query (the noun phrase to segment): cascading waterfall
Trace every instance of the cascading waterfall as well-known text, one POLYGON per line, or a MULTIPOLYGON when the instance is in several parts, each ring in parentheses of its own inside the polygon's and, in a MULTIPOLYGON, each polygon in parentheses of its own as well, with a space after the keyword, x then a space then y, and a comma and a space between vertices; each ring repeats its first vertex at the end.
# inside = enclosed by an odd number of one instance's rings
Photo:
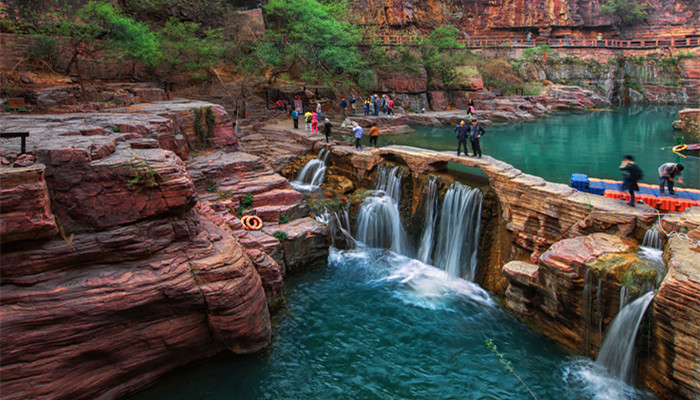
POLYGON ((400 200, 400 190, 403 168, 396 166, 384 165, 380 165, 378 169, 377 176, 375 182, 375 190, 382 191, 391 198, 398 207, 400 200))
POLYGON ((306 191, 313 191, 319 188, 324 181, 326 169, 327 169, 326 162, 330 152, 325 149, 322 149, 316 159, 308 161, 299 172, 296 180, 289 183, 297 190, 306 191))
POLYGON ((584 339, 587 351, 586 354, 591 354, 591 349, 590 336, 592 304, 591 283, 591 277, 592 273, 590 268, 587 268, 584 276, 583 299, 583 315, 585 321, 584 328, 584 339))
POLYGON ((620 296, 619 303, 620 303, 618 312, 624 308, 627 304, 628 288, 624 286, 621 286, 620 291, 620 296))
POLYGON ((433 265, 446 271, 450 276, 463 278, 470 281, 474 279, 476 273, 477 255, 481 217, 481 208, 483 197, 482 193, 477 189, 473 189, 459 183, 455 182, 449 188, 443 201, 437 232, 435 248, 433 252, 433 265))
POLYGON ((344 247, 354 247, 355 241, 350 232, 350 223, 349 214, 346 209, 338 210, 333 210, 325 209, 315 215, 315 219, 319 222, 327 226, 331 237, 333 247, 339 247, 340 243, 337 241, 341 241, 344 247))
POLYGON ((410 250, 407 244, 406 234, 402 224, 398 207, 400 196, 400 185, 403 171, 402 167, 381 165, 378 171, 375 186, 376 193, 363 201, 357 219, 357 231, 356 238, 368 246, 378 248, 387 248, 401 255, 410 256, 410 250))
POLYGON ((610 374, 615 376, 627 383, 632 383, 634 376, 634 367, 635 345, 637 333, 645 312, 653 298, 654 292, 652 291, 645 294, 622 309, 613 320, 609 328, 600 350, 596 363, 601 366, 606 368, 610 374))
POLYGON ((435 225, 437 221, 437 209, 438 205, 437 188, 437 180, 435 176, 431 176, 425 192, 425 209, 424 224, 425 228, 420 242, 420 246, 418 254, 418 259, 426 264, 431 264, 431 253, 433 248, 435 225))
POLYGON ((657 249, 663 249, 663 238, 659 231, 655 229, 651 228, 646 231, 642 241, 642 246, 649 247, 657 249))
POLYGON ((380 196, 371 196, 365 199, 361 206, 358 217, 358 223, 356 236, 358 240, 370 247, 381 248, 387 248, 401 255, 409 255, 406 237, 401 221, 397 205, 391 197, 380 192, 380 196))

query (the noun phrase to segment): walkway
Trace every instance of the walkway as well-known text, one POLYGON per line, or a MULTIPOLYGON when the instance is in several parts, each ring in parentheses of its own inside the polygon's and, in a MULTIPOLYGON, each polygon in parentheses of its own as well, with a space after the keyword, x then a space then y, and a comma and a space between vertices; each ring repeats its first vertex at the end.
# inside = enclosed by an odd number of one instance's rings
MULTIPOLYGON (((458 39, 458 42, 470 49, 511 47, 516 48, 529 48, 541 45, 547 45, 553 48, 597 48, 620 49, 648 49, 672 47, 676 48, 691 47, 700 47, 700 37, 670 37, 650 39, 619 40, 607 39, 603 40, 591 39, 572 39, 564 38, 536 39, 530 40, 518 38, 508 39, 458 39)), ((365 42, 379 41, 387 45, 406 45, 413 46, 418 44, 417 38, 398 35, 380 35, 365 42)))

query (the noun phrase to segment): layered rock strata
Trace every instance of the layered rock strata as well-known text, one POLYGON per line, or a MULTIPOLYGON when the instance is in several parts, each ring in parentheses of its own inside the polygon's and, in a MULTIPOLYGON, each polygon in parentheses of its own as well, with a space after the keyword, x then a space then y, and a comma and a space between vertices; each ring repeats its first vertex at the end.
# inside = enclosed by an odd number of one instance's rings
POLYGON ((2 209, 0 213, 1 240, 0 311, 3 333, 0 343, 3 398, 114 398, 128 393, 176 367, 226 349, 238 353, 253 353, 266 347, 272 339, 268 304, 280 301, 283 269, 300 269, 326 258, 325 228, 312 219, 300 218, 278 229, 288 231, 288 238, 281 242, 272 236, 281 214, 305 218, 308 210, 300 195, 258 157, 236 152, 239 141, 224 110, 210 103, 182 101, 134 106, 126 110, 99 113, 8 117, 0 120, 0 131, 29 130, 28 156, 17 157, 18 144, 3 140, 0 149, 4 160, 29 167, 0 169, 2 209), (237 205, 248 192, 258 200, 248 212, 262 216, 266 222, 265 232, 248 232, 227 208, 237 205), (191 176, 183 159, 205 147, 219 149, 193 159, 191 176), (208 178, 225 190, 222 198, 206 190, 208 178), (215 165, 211 153, 223 160, 215 165))

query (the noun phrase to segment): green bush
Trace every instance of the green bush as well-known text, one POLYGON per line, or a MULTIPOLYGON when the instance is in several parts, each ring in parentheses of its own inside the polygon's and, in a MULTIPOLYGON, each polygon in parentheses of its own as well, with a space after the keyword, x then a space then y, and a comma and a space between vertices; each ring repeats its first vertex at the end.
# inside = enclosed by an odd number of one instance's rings
POLYGON ((278 223, 281 224, 285 224, 289 222, 290 221, 290 217, 289 216, 284 214, 280 214, 278 218, 278 223))
POLYGON ((245 211, 251 208, 253 203, 253 195, 252 193, 248 193, 241 199, 240 204, 240 205, 237 211, 238 215, 242 215, 245 211))
POLYGON ((280 230, 276 230, 278 231, 273 232, 273 236, 278 240, 281 241, 285 241, 283 240, 287 239, 288 235, 286 232, 280 230))

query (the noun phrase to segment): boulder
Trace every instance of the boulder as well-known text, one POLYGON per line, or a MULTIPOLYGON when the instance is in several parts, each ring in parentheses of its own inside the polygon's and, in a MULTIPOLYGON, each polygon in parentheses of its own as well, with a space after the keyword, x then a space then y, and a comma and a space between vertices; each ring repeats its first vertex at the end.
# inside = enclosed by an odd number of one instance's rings
POLYGON ((48 191, 44 177, 45 168, 42 164, 26 168, 0 168, 0 202, 3 206, 0 210, 0 241, 3 245, 11 242, 32 239, 36 240, 50 238, 58 234, 58 228, 51 209, 48 191))

